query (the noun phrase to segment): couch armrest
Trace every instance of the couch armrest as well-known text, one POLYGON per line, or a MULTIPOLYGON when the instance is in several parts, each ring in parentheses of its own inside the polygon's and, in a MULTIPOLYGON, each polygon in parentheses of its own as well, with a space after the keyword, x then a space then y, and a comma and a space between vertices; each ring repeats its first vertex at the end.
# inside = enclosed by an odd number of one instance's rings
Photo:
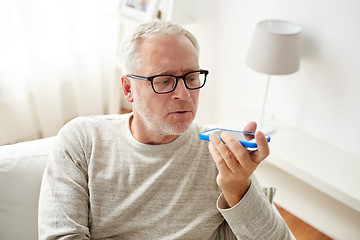
POLYGON ((42 176, 47 162, 48 155, 52 147, 54 141, 54 137, 8 145, 0 146, 0 235, 0 239, 37 239, 37 225, 38 203, 42 176))

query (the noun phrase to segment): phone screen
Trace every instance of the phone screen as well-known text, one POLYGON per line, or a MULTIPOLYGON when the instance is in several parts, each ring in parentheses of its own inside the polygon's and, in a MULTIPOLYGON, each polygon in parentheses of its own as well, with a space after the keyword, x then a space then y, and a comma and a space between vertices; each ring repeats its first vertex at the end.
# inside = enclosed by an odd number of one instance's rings
POLYGON ((221 134, 224 132, 228 132, 233 136, 239 141, 250 142, 255 142, 255 135, 252 133, 248 133, 236 131, 229 131, 216 129, 211 131, 209 131, 205 133, 209 135, 213 133, 214 133, 219 137, 221 137, 221 134))
MULTIPOLYGON (((255 138, 255 133, 250 132, 246 132, 231 130, 227 129, 216 128, 205 131, 199 134, 199 137, 201 140, 210 141, 209 137, 212 133, 216 134, 220 139, 223 132, 228 132, 244 146, 244 147, 249 148, 257 148, 257 144, 255 138)), ((265 137, 268 143, 269 141, 270 143, 270 136, 266 135, 265 137)))

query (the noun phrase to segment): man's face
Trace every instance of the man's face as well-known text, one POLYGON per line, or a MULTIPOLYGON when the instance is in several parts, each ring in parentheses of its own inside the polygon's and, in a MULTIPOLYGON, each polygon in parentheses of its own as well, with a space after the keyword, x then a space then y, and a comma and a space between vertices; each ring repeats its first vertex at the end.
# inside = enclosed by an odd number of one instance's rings
MULTIPOLYGON (((183 79, 179 79, 178 85, 173 92, 162 94, 158 94, 154 92, 149 81, 133 80, 132 92, 133 96, 133 102, 134 120, 138 120, 138 127, 140 125, 144 130, 163 135, 179 135, 187 129, 195 117, 197 109, 199 93, 199 89, 195 90, 186 89, 183 79)), ((191 71, 199 70, 198 57, 195 47, 192 44, 185 36, 178 35, 173 36, 157 37, 144 40, 140 45, 140 53, 142 57, 143 68, 135 74, 147 77, 160 74, 167 74, 179 76, 191 71)))

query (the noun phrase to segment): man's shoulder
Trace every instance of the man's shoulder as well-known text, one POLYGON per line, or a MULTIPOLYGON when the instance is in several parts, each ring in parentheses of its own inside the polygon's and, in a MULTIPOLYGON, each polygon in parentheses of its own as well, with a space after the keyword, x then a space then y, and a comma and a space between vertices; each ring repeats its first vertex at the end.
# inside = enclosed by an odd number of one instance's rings
POLYGON ((129 119, 129 114, 115 114, 111 115, 99 115, 83 116, 79 116, 69 121, 65 126, 65 127, 69 126, 73 126, 96 125, 109 124, 117 122, 126 121, 124 120, 129 119))
POLYGON ((83 133, 88 134, 92 132, 92 131, 96 131, 100 128, 105 128, 115 126, 119 126, 129 120, 129 114, 114 114, 112 115, 101 115, 81 116, 77 117, 71 120, 63 126, 59 132, 60 134, 63 133, 70 133, 74 134, 79 133, 83 133))

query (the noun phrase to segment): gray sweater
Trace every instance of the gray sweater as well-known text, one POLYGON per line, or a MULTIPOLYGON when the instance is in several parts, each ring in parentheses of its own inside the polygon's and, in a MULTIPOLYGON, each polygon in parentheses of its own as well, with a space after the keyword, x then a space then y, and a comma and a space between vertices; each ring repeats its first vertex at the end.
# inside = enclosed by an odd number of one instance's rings
POLYGON ((208 149, 208 143, 199 139, 198 134, 206 129, 194 124, 183 134, 171 143, 160 145, 147 145, 134 140, 129 128, 129 118, 131 114, 119 115, 84 117, 75 118, 60 130, 43 177, 39 206, 39 239, 112 239, 215 239, 219 225, 226 219, 238 239, 289 239, 289 232, 283 221, 273 210, 254 177, 247 193, 237 205, 227 210, 221 192, 216 183, 217 169, 208 149))

